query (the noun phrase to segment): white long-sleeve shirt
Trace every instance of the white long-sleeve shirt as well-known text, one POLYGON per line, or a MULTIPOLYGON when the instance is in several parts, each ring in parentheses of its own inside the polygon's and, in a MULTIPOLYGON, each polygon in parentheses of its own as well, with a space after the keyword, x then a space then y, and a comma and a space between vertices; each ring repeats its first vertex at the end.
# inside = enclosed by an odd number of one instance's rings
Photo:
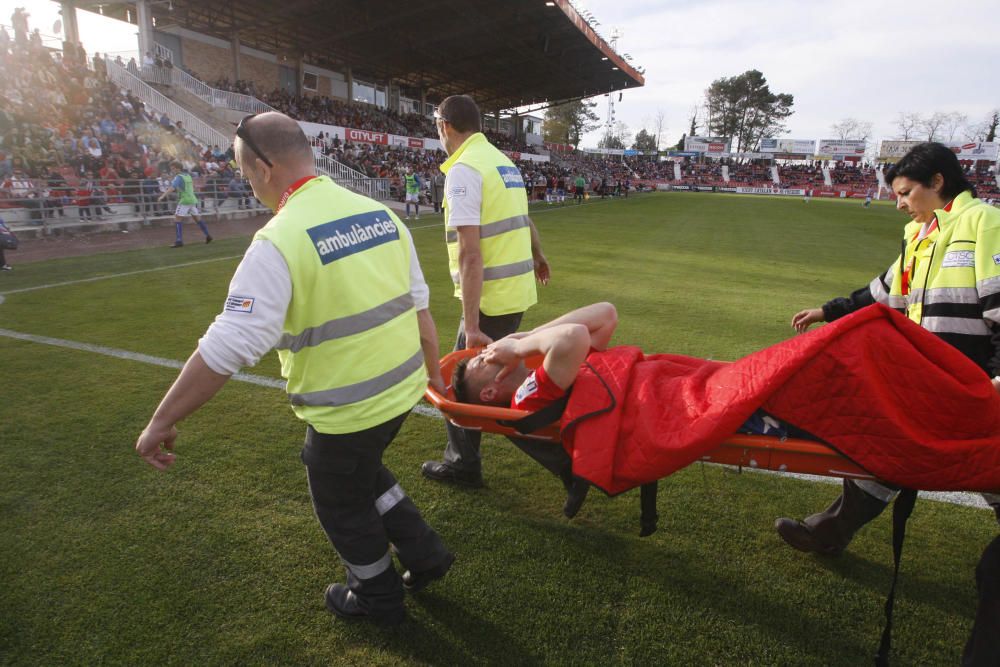
MULTIPOLYGON (((282 255, 274 244, 266 240, 257 240, 250 245, 232 278, 224 308, 199 341, 198 350, 207 365, 216 373, 230 375, 247 366, 252 366, 278 343, 292 295, 292 284, 289 269, 282 255)), ((411 250, 410 275, 410 290, 416 310, 425 310, 429 303, 429 293, 412 240, 408 238, 411 250)), ((409 231, 403 224, 397 224, 398 228, 409 237, 409 231)))

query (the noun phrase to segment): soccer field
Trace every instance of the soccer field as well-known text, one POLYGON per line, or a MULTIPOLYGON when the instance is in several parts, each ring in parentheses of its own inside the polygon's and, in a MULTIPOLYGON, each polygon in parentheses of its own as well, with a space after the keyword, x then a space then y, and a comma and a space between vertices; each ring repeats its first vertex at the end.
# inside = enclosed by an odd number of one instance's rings
MULTIPOLYGON (((387 454, 386 463, 459 559, 447 577, 408 601, 409 622, 392 632, 333 619, 322 604, 325 584, 344 578, 342 568, 312 513, 299 453, 304 429, 287 406, 273 352, 250 370, 257 382, 230 382, 212 402, 179 426, 178 462, 163 474, 140 462, 132 445, 163 394, 224 301, 230 277, 250 239, 241 237, 177 250, 158 248, 24 264, 0 279, 0 554, 0 662, 7 664, 424 664, 854 665, 870 663, 878 642, 892 567, 889 515, 872 522, 839 560, 810 557, 786 547, 771 529, 774 518, 817 512, 837 495, 836 486, 696 464, 661 484, 659 533, 638 538, 638 491, 610 499, 594 491, 575 520, 562 518, 562 484, 503 440, 489 435, 483 442, 485 488, 467 491, 423 480, 419 463, 440 456, 445 436, 441 418, 413 413, 387 454)), ((890 206, 701 193, 670 193, 533 210, 554 275, 525 319, 527 328, 585 303, 606 300, 616 304, 621 322, 613 344, 638 344, 647 350, 730 360, 789 337, 791 315, 864 285, 894 259, 904 218, 890 206)), ((980 509, 922 501, 910 521, 897 595, 893 659, 899 665, 956 665, 973 620, 975 563, 997 529, 992 514, 980 509)), ((444 353, 451 348, 460 309, 451 288, 439 215, 411 223, 444 353)))

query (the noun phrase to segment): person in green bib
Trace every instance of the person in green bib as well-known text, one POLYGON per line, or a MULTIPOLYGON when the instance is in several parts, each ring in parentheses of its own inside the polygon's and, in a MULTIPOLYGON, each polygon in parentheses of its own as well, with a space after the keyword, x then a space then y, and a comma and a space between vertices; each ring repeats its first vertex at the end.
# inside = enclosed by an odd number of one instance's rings
POLYGON ((586 182, 582 174, 577 174, 574 183, 575 187, 574 198, 578 205, 583 203, 586 184, 586 182))
POLYGON ((308 425, 301 454, 316 515, 347 570, 347 583, 331 583, 325 590, 325 605, 335 615, 393 626, 405 620, 404 591, 415 593, 446 574, 455 558, 382 462, 382 455, 429 384, 444 390, 438 363, 438 338, 428 308, 429 294, 409 232, 389 208, 337 185, 328 176, 317 177, 311 146, 297 122, 277 111, 245 118, 236 129, 235 157, 258 199, 275 214, 255 236, 232 279, 223 310, 205 334, 134 446, 144 461, 163 471, 175 462, 176 424, 202 406, 243 366, 253 365, 268 351, 276 348, 292 409, 308 425), (392 561, 394 553, 404 570, 401 577, 392 561))
MULTIPOLYGON (((446 98, 435 113, 439 137, 449 157, 440 167, 445 176, 445 227, 450 271, 454 286, 454 295, 462 301, 462 312, 455 349, 481 347, 517 331, 525 311, 537 301, 535 279, 546 285, 550 276, 549 265, 542 251, 538 233, 529 216, 523 177, 517 167, 500 151, 492 146, 481 131, 481 112, 470 96, 458 95, 446 98)), ((426 461, 422 467, 422 474, 429 479, 474 487, 482 486, 480 432, 457 428, 447 423, 448 440, 443 461, 426 461)), ((533 452, 516 443, 536 459, 546 452, 533 452)))
POLYGON ((210 243, 213 239, 201 217, 197 199, 194 189, 192 176, 181 163, 176 161, 171 163, 173 179, 169 188, 161 194, 158 200, 162 201, 172 193, 178 193, 178 202, 175 212, 176 239, 172 247, 183 247, 183 242, 182 226, 185 219, 189 217, 195 221, 204 234, 206 243, 210 243))
POLYGON ((422 183, 418 175, 414 173, 412 167, 408 165, 405 169, 404 177, 405 191, 405 200, 406 216, 408 220, 411 219, 410 208, 411 202, 415 210, 415 218, 419 220, 419 196, 422 183))

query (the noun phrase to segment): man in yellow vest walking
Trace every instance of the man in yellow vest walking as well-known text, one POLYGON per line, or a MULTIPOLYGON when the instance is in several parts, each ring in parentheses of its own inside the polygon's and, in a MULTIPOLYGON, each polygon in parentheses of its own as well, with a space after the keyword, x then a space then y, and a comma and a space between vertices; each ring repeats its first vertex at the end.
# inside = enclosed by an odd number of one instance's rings
MULTIPOLYGON (((454 294, 462 301, 462 313, 455 350, 484 346, 517 330, 525 311, 537 301, 535 279, 544 284, 548 282, 550 271, 536 230, 528 214, 528 204, 521 172, 503 153, 490 144, 481 131, 481 112, 471 96, 460 95, 445 98, 435 115, 439 137, 449 157, 440 167, 445 176, 445 223, 450 272, 455 288, 454 294)), ((479 432, 460 429, 448 423, 448 441, 443 461, 427 461, 422 466, 423 476, 435 480, 475 487, 482 486, 479 432)), ((527 452, 536 458, 537 452, 527 452)))
POLYGON ((253 365, 271 348, 277 349, 293 412, 308 425, 302 456, 316 515, 347 569, 347 584, 330 584, 325 591, 326 608, 339 616, 393 625, 405 619, 404 589, 413 593, 446 574, 454 559, 383 463, 382 455, 429 382, 443 388, 439 367, 437 334, 428 309, 429 293, 408 231, 387 207, 316 176, 311 146, 297 123, 282 114, 274 112, 245 118, 236 129, 235 157, 258 199, 276 214, 255 236, 231 281, 224 309, 209 328, 136 443, 136 450, 145 461, 162 471, 174 463, 175 425, 209 400, 241 366, 253 365), (394 550, 405 572, 400 577, 391 558, 394 550))

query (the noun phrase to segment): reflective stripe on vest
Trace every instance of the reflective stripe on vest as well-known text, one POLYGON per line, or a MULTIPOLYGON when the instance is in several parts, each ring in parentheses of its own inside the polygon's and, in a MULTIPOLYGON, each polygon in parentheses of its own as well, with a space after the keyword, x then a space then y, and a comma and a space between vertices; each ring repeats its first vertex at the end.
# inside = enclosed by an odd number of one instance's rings
MULTIPOLYGON (((530 226, 529 225, 529 218, 525 215, 520 215, 484 225, 480 225, 480 240, 530 226)), ((447 243, 454 243, 458 241, 457 231, 451 229, 446 232, 447 243)))
POLYGON ((283 334, 275 348, 279 350, 286 349, 296 353, 303 348, 318 345, 326 341, 353 335, 378 326, 385 323, 406 312, 414 307, 411 293, 407 292, 365 312, 332 320, 316 327, 311 327, 296 335, 283 334))
MULTIPOLYGON (((879 276, 872 280, 869 286, 870 291, 877 302, 905 313, 906 303, 906 299, 900 295, 892 294, 886 291, 886 287, 883 283, 883 277, 879 276)), ((891 280, 891 274, 887 274, 886 279, 891 280)))
MULTIPOLYGON (((479 310, 488 315, 501 315, 524 311, 537 301, 531 250, 531 235, 526 192, 520 172, 507 157, 488 142, 483 134, 475 133, 440 167, 446 175, 456 164, 463 164, 475 170, 482 178, 482 196, 479 231, 480 250, 483 258, 483 283, 479 310)), ((446 236, 449 258, 449 268, 455 287, 455 296, 461 297, 461 292, 458 256, 458 234, 454 228, 449 228, 450 209, 445 207, 446 236)))
POLYGON ((288 393, 292 404, 298 406, 327 406, 332 407, 349 405, 376 396, 402 382, 423 366, 423 350, 419 350, 410 359, 390 370, 376 377, 354 384, 325 390, 306 393, 288 393))
POLYGON ((410 292, 410 241, 394 214, 380 204, 335 185, 327 176, 310 180, 288 198, 286 204, 254 238, 273 242, 286 261, 292 281, 292 295, 277 348, 294 413, 321 433, 339 434, 355 432, 379 425, 411 409, 423 393, 426 380, 415 309, 410 292))
MULTIPOLYGON (((912 222, 905 227, 903 252, 893 267, 888 300, 892 303, 902 303, 908 317, 931 332, 974 336, 990 336, 990 328, 985 319, 993 309, 1000 314, 1000 297, 996 306, 988 302, 991 294, 1000 292, 1000 267, 997 263, 1000 251, 1000 212, 973 198, 970 192, 962 192, 945 209, 935 211, 938 223, 923 239, 919 238, 921 224, 912 222), (912 269, 907 285, 903 273, 907 269, 912 269), (910 291, 904 295, 904 287, 910 291)), ((871 283, 872 294, 880 301, 877 280, 871 283)))

